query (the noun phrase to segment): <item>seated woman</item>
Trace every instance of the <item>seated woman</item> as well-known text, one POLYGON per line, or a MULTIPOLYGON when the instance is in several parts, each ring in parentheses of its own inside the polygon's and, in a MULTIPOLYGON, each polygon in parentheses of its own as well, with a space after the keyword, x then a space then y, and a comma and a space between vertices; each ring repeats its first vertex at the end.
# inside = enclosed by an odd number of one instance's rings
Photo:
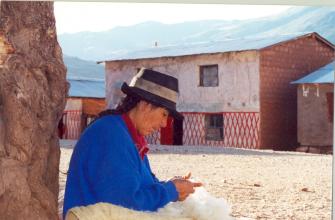
POLYGON ((168 115, 178 118, 183 118, 176 110, 176 103, 178 92, 178 80, 171 76, 155 71, 142 68, 135 76, 129 85, 123 83, 121 90, 127 95, 116 109, 103 112, 83 133, 75 146, 70 163, 65 191, 63 215, 64 219, 68 210, 74 207, 89 205, 102 202, 109 203, 131 209, 145 211, 155 211, 170 202, 185 200, 187 196, 194 192, 194 187, 201 186, 201 183, 188 181, 188 178, 178 177, 168 181, 159 181, 152 173, 146 154, 149 150, 144 137, 161 128, 166 126, 168 115))

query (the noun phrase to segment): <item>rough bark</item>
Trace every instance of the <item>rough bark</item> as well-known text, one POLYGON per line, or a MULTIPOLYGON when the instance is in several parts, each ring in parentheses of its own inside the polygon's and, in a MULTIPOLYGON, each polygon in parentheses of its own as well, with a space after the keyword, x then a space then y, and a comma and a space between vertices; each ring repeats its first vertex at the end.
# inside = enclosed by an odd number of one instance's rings
POLYGON ((54 15, 53 10, 53 2, 2 2, 0 4, 0 213, 1 219, 23 219, 27 220, 34 219, 58 219, 58 179, 60 150, 57 134, 57 123, 61 116, 65 105, 65 98, 68 90, 66 80, 66 69, 63 62, 61 49, 57 41, 54 15))

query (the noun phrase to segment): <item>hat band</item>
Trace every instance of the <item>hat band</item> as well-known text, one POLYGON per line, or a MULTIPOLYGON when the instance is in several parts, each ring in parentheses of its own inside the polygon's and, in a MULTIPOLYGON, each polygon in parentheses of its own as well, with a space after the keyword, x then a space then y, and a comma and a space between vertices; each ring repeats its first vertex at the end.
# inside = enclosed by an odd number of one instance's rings
POLYGON ((177 99, 177 92, 175 91, 162 86, 149 81, 142 78, 138 78, 133 86, 134 87, 144 90, 153 94, 161 97, 176 103, 177 99))

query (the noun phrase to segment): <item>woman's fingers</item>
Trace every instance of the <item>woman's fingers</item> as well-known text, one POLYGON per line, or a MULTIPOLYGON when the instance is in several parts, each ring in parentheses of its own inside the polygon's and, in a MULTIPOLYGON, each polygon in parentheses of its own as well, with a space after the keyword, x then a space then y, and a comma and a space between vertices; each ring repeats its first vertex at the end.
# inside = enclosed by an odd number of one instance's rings
POLYGON ((182 178, 175 177, 172 181, 175 185, 179 195, 178 201, 184 201, 189 195, 195 192, 195 187, 199 187, 203 185, 201 182, 193 182, 189 180, 188 180, 191 176, 191 175, 190 171, 187 175, 182 178))
POLYGON ((203 184, 200 182, 192 182, 194 188, 195 187, 201 187, 203 184))
POLYGON ((189 172, 186 176, 182 177, 185 179, 189 179, 191 176, 191 172, 189 172))

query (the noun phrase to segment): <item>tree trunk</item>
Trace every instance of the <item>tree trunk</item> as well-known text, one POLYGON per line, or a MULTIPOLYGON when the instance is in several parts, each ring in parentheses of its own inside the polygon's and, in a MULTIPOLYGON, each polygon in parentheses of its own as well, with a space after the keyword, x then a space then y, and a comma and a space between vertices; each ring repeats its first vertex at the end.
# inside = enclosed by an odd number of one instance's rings
POLYGON ((15 219, 35 220, 40 219, 58 219, 58 194, 59 188, 58 179, 60 151, 57 133, 57 125, 63 111, 68 88, 66 81, 66 70, 62 58, 62 52, 57 40, 53 7, 53 2, 23 2, 1 1, 0 6, 0 214, 0 218, 8 220, 15 219))

